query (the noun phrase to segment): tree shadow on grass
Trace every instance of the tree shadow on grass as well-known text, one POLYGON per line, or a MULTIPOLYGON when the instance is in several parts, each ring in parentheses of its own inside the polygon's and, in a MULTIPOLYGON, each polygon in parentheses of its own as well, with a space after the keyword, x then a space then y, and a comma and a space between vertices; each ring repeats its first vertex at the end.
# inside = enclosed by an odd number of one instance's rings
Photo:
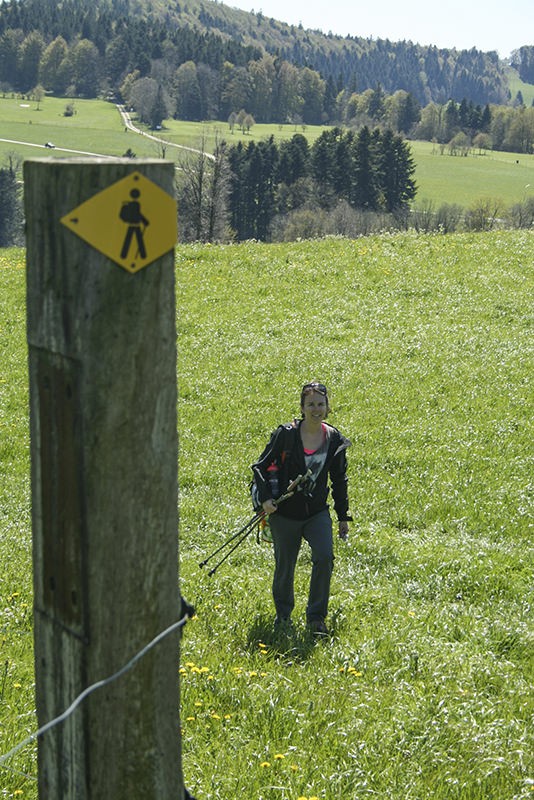
POLYGON ((274 627, 272 616, 260 615, 253 620, 247 639, 247 645, 252 652, 260 650, 274 658, 294 662, 307 660, 313 652, 315 647, 323 641, 329 641, 330 637, 319 638, 313 635, 307 627, 289 622, 274 627))

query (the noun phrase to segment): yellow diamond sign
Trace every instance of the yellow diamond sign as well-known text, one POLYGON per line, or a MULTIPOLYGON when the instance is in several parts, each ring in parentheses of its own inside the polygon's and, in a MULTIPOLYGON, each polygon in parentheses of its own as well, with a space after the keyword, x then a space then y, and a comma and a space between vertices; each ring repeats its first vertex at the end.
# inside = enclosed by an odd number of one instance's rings
POLYGON ((163 255, 175 246, 177 235, 177 212, 175 199, 153 182, 138 172, 134 172, 98 193, 61 218, 60 222, 93 247, 131 273, 135 273, 163 255))

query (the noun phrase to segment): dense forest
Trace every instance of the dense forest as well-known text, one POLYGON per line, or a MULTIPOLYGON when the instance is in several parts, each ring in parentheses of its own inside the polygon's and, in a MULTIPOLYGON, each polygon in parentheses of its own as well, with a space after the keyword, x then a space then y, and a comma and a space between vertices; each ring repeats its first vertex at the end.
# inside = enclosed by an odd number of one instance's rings
MULTIPOLYGON (((225 118, 230 111, 246 106, 259 121, 286 121, 287 116, 300 112, 306 122, 333 121, 339 92, 361 93, 379 86, 389 95, 399 91, 409 93, 415 103, 422 105, 467 99, 477 105, 508 103, 510 96, 504 65, 493 51, 443 49, 411 43, 337 36, 290 26, 254 13, 243 12, 212 0, 112 0, 61 0, 4 0, 0 6, 0 88, 28 92, 39 83, 48 91, 91 97, 105 90, 118 91, 128 76, 151 77, 173 92, 177 69, 186 72, 196 65, 196 86, 188 86, 188 103, 197 105, 197 114, 225 118), (298 76, 298 97, 286 97, 298 76)), ((528 78, 533 70, 534 48, 524 46, 513 55, 519 74, 528 78)))

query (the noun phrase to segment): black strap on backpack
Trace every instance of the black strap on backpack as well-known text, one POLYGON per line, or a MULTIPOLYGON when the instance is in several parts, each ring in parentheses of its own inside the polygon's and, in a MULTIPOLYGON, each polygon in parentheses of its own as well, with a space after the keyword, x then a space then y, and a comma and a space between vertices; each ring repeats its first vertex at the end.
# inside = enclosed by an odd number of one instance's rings
MULTIPOLYGON (((269 477, 271 485, 273 499, 279 498, 283 490, 279 483, 278 474, 280 468, 291 455, 293 446, 293 437, 292 432, 296 427, 295 423, 289 423, 280 426, 276 431, 282 438, 282 445, 279 458, 279 463, 273 462, 276 468, 276 473, 269 477)), ((249 484, 249 488, 253 509, 257 512, 262 510, 262 506, 259 497, 255 478, 249 484)))

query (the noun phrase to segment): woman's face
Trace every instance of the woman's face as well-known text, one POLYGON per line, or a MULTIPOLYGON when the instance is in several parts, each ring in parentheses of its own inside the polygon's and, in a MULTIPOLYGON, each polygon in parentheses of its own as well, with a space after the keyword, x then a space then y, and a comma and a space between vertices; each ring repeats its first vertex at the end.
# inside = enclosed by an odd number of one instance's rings
POLYGON ((328 412, 328 405, 326 396, 315 391, 306 394, 301 408, 305 420, 313 425, 323 421, 326 417, 328 412))

